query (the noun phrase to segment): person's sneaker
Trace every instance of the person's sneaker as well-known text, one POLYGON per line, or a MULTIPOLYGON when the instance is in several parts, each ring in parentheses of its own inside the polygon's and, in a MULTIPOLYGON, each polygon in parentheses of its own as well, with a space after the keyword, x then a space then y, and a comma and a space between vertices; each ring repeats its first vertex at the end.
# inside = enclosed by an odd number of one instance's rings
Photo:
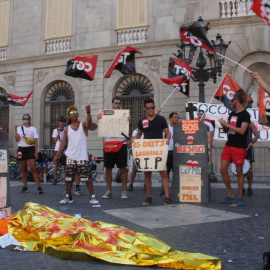
POLYGON ((175 207, 175 205, 171 202, 173 201, 169 198, 166 198, 164 204, 166 206, 175 207))
POLYGON ((24 187, 21 189, 21 193, 27 193, 28 191, 28 187, 24 187))
POLYGON ((37 191, 38 189, 38 194, 43 194, 43 190, 42 187, 38 187, 37 191))
POLYGON ((237 205, 240 206, 244 206, 244 202, 242 198, 239 198, 237 201, 237 205))
POLYGON ((107 192, 102 196, 103 199, 107 199, 112 197, 112 192, 109 190, 105 191, 107 192))
POLYGON ((128 199, 127 192, 126 191, 122 191, 121 198, 122 199, 128 199))
POLYGON ((60 201, 60 204, 69 204, 73 203, 73 200, 68 197, 70 196, 66 195, 64 199, 60 201))
POLYGON ((80 188, 76 188, 75 195, 83 195, 83 193, 80 188))
POLYGON ((54 179, 52 184, 55 185, 57 185, 57 181, 58 180, 54 179))
POLYGON ((248 196, 252 196, 253 194, 253 192, 252 188, 248 188, 247 192, 248 196))
POLYGON ((165 194, 165 193, 164 189, 162 189, 159 195, 160 196, 166 195, 165 194))
POLYGON ((146 200, 141 204, 144 205, 148 205, 152 204, 152 198, 151 197, 147 197, 146 200))
POLYGON ((221 204, 229 204, 235 201, 235 197, 233 198, 230 197, 226 195, 225 197, 221 202, 221 204))
POLYGON ((89 203, 94 205, 98 205, 99 203, 99 201, 97 200, 95 195, 92 195, 89 203))
POLYGON ((128 191, 133 191, 133 184, 129 184, 128 189, 128 191))
POLYGON ((242 192, 244 196, 245 194, 245 188, 243 188, 243 192, 242 192))

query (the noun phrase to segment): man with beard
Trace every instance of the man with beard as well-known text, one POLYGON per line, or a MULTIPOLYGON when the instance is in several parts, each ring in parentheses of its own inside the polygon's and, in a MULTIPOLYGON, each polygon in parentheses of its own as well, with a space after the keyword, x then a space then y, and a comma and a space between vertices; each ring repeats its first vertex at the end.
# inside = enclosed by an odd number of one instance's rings
MULTIPOLYGON (((166 119, 162 116, 155 113, 155 105, 152 99, 149 98, 144 100, 144 109, 146 113, 146 116, 139 120, 138 127, 138 131, 135 139, 140 139, 143 132, 144 139, 163 139, 163 132, 165 133, 165 137, 167 140, 166 142, 169 146, 169 141, 171 136, 166 119)), ((169 182, 168 175, 166 170, 162 171, 159 171, 162 181, 162 185, 164 189, 165 195, 165 200, 164 205, 169 206, 174 206, 169 196, 169 182)), ((151 190, 151 181, 152 171, 144 171, 145 180, 145 184, 148 198, 143 202, 143 205, 148 205, 152 203, 151 190)))
POLYGON ((60 201, 60 204, 69 204, 73 203, 71 192, 73 181, 77 172, 80 178, 81 178, 81 182, 85 182, 90 194, 90 204, 99 204, 93 192, 93 187, 90 170, 89 171, 88 161, 87 144, 88 128, 92 121, 91 113, 90 109, 90 105, 86 105, 85 108, 86 112, 86 116, 84 122, 80 122, 78 119, 79 116, 77 106, 72 106, 68 108, 67 113, 70 124, 66 127, 65 127, 63 140, 61 141, 59 149, 54 159, 54 163, 58 160, 61 154, 65 148, 67 143, 67 148, 65 152, 66 158, 65 175, 66 191, 67 193, 64 199, 60 201))
MULTIPOLYGON (((104 199, 108 199, 112 197, 112 170, 116 164, 117 166, 120 170, 121 177, 122 187, 121 199, 128 199, 126 188, 127 188, 127 169, 126 171, 127 163, 127 148, 126 141, 125 137, 121 136, 123 137, 107 137, 105 141, 105 145, 108 142, 119 144, 119 148, 121 145, 121 148, 117 151, 112 153, 104 151, 104 163, 106 179, 106 183, 107 189, 106 193, 101 197, 104 199)), ((121 109, 121 105, 122 103, 121 98, 115 96, 112 100, 112 108, 113 110, 117 110, 121 109)), ((102 119, 102 115, 98 114, 98 120, 102 119)), ((130 115, 127 120, 130 121, 130 115)))
POLYGON ((242 198, 243 192, 244 179, 243 170, 243 165, 245 160, 246 154, 246 145, 248 133, 248 128, 250 124, 250 117, 249 113, 245 109, 244 104, 246 104, 247 97, 245 92, 240 88, 234 95, 232 101, 232 106, 237 110, 230 112, 228 122, 227 122, 221 118, 219 121, 224 131, 228 133, 228 139, 222 153, 221 158, 221 166, 220 171, 225 185, 227 190, 227 194, 221 203, 230 203, 236 200, 232 190, 230 182, 230 177, 228 173, 228 167, 232 161, 236 165, 236 169, 238 180, 238 192, 239 196, 237 202, 237 206, 243 206, 244 202, 242 198))

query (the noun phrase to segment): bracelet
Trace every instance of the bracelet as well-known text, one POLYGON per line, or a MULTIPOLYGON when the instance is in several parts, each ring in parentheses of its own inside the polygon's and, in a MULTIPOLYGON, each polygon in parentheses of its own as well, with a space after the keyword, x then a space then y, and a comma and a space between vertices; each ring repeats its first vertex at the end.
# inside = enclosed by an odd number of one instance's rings
POLYGON ((90 111, 86 111, 87 114, 90 114, 92 112, 90 111))

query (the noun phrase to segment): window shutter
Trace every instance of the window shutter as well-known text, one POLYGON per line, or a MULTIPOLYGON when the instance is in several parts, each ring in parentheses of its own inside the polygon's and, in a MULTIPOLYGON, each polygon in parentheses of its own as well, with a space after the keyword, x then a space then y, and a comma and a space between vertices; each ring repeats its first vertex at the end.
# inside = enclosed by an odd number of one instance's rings
POLYGON ((138 0, 139 2, 139 6, 138 25, 141 26, 147 26, 148 24, 148 5, 147 0, 138 0))
POLYGON ((8 41, 9 23, 10 3, 9 0, 8 2, 4 2, 0 3, 0 47, 7 47, 8 45, 8 41))
POLYGON ((45 39, 59 38, 67 36, 71 36, 72 22, 72 1, 74 0, 47 0, 47 5, 46 24, 46 28, 45 39))
POLYGON ((132 19, 131 26, 133 27, 139 25, 139 0, 133 0, 132 2, 131 11, 131 15, 132 19))

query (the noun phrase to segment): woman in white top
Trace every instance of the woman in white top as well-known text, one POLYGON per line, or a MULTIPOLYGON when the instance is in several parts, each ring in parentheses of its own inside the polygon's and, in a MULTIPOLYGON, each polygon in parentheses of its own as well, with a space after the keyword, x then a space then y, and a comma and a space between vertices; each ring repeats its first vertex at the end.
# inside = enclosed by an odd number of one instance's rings
POLYGON ((23 122, 22 126, 14 125, 15 131, 15 139, 18 143, 17 157, 19 159, 22 171, 23 187, 21 193, 28 192, 27 179, 27 162, 28 160, 29 167, 35 181, 37 185, 38 191, 38 195, 43 193, 42 187, 41 189, 38 174, 36 168, 36 160, 38 157, 37 152, 38 154, 38 136, 37 131, 35 127, 31 126, 31 118, 29 114, 24 114, 22 118, 23 122))

